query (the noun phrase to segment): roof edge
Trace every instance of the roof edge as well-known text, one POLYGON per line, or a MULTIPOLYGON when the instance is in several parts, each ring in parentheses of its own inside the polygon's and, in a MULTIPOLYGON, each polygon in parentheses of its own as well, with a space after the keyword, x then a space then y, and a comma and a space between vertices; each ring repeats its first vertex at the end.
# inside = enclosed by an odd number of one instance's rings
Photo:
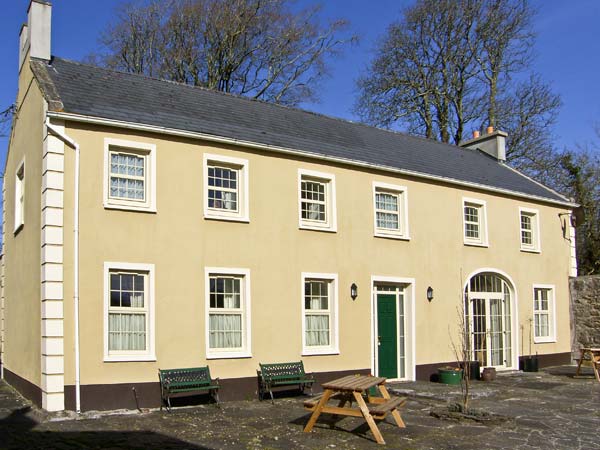
MULTIPOLYGON (((520 192, 462 180, 403 169, 356 160, 324 155, 300 150, 247 141, 215 135, 157 126, 134 122, 130 122, 58 111, 48 111, 48 117, 78 122, 116 127, 176 136, 240 146, 257 150, 264 150, 298 156, 303 156, 320 160, 345 164, 365 168, 375 169, 393 173, 411 176, 418 178, 440 181, 445 183, 483 190, 562 206, 569 208, 574 208, 580 205, 567 200, 561 201, 546 197, 532 195, 520 192)), ((552 192, 549 188, 537 183, 552 192)))
POLYGON ((49 110, 56 111, 64 111, 64 106, 54 83, 46 70, 49 70, 48 61, 35 58, 30 58, 30 68, 44 98, 47 101, 49 110))

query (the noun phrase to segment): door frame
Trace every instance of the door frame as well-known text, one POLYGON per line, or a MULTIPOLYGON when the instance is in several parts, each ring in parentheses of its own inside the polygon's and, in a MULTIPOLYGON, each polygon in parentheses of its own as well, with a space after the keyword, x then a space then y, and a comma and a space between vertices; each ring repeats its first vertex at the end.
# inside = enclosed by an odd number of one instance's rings
MULTIPOLYGON (((510 370, 518 368, 519 355, 519 323, 518 298, 516 285, 511 277, 505 272, 496 268, 483 267, 476 270, 466 276, 463 286, 463 296, 467 289, 471 278, 482 273, 490 273, 503 278, 507 284, 510 291, 511 323, 511 341, 512 351, 511 364, 499 369, 502 370, 510 370)), ((467 311, 470 319, 471 313, 467 311)), ((464 304, 464 297, 463 299, 463 306, 464 304)))
POLYGON ((377 331, 377 292, 375 288, 376 284, 381 283, 400 285, 404 285, 404 305, 405 327, 405 377, 393 380, 416 380, 416 366, 415 362, 416 348, 415 306, 414 302, 415 296, 415 279, 413 278, 382 276, 372 275, 371 280, 370 321, 371 319, 371 374, 377 374, 377 352, 375 351, 377 331))

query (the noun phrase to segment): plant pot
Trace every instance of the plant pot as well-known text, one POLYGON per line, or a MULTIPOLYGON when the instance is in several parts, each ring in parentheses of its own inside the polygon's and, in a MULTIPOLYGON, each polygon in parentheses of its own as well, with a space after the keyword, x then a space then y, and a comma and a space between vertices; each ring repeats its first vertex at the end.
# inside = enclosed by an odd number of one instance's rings
POLYGON ((496 369, 493 367, 487 367, 483 369, 481 376, 482 380, 487 382, 495 380, 496 376, 496 369))
POLYGON ((480 378, 480 362, 476 360, 472 361, 469 361, 469 379, 472 380, 479 380, 480 378))
POLYGON ((538 358, 536 357, 527 357, 529 358, 524 358, 521 360, 522 364, 522 370, 525 372, 538 372, 538 358))
POLYGON ((462 379, 463 373, 462 369, 458 370, 450 369, 445 369, 441 368, 438 369, 439 381, 444 384, 453 385, 459 385, 462 379))

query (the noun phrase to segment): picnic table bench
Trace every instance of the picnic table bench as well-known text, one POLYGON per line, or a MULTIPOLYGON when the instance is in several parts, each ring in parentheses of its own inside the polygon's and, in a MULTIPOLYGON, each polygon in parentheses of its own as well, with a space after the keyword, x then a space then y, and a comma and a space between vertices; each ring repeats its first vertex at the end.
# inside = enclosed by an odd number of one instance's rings
POLYGON ((219 402, 218 391, 220 387, 219 383, 219 379, 212 379, 210 373, 208 365, 203 367, 172 369, 159 369, 159 377, 161 388, 161 411, 164 404, 170 412, 171 405, 170 400, 172 396, 191 395, 195 392, 209 391, 208 392, 217 404, 219 402))
POLYGON ((399 409, 406 404, 406 397, 391 397, 385 386, 386 378, 360 375, 350 375, 345 377, 322 384, 324 391, 322 395, 304 402, 304 407, 313 413, 303 431, 310 432, 322 413, 326 413, 343 416, 361 417, 366 421, 378 444, 386 444, 375 421, 384 419, 390 413, 399 429, 406 427, 400 415, 399 409), (383 397, 376 397, 369 395, 370 389, 376 386, 383 397), (332 400, 337 402, 336 406, 328 404, 332 400), (351 406, 356 401, 356 407, 351 406))
POLYGON ((305 388, 309 388, 312 395, 312 386, 315 381, 314 377, 310 374, 305 374, 304 366, 302 361, 297 362, 281 363, 275 363, 267 364, 259 363, 260 368, 257 372, 259 379, 259 400, 263 399, 264 394, 268 391, 272 402, 274 402, 272 388, 278 386, 283 386, 298 385, 300 390, 304 392, 305 388))

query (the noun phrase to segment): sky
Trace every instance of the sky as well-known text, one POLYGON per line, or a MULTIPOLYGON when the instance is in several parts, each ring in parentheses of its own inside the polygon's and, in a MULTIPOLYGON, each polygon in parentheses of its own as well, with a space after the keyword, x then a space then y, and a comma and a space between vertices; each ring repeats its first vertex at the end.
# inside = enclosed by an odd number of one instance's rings
MULTIPOLYGON (((600 0, 532 0, 532 4, 538 11, 534 27, 537 36, 532 67, 562 98, 563 104, 554 131, 558 149, 598 141, 593 130, 594 123, 600 123, 600 90, 598 81, 600 70, 600 0)), ((412 4, 412 0, 324 0, 322 13, 324 18, 344 18, 350 21, 350 31, 359 36, 359 43, 333 62, 330 70, 331 76, 323 82, 319 103, 301 105, 306 109, 332 116, 358 121, 352 111, 356 96, 356 79, 364 72, 370 61, 377 43, 391 23, 399 19, 401 8, 412 4)), ((98 37, 113 17, 114 9, 122 0, 53 0, 52 21, 52 54, 68 59, 79 60, 98 49, 98 37)), ((0 0, 0 95, 0 112, 15 102, 18 70, 18 36, 21 25, 25 22, 29 0, 0 0)), ((0 160, 4 162, 9 139, 0 137, 0 160)), ((298 0, 299 5, 314 3, 309 0, 298 0)))

